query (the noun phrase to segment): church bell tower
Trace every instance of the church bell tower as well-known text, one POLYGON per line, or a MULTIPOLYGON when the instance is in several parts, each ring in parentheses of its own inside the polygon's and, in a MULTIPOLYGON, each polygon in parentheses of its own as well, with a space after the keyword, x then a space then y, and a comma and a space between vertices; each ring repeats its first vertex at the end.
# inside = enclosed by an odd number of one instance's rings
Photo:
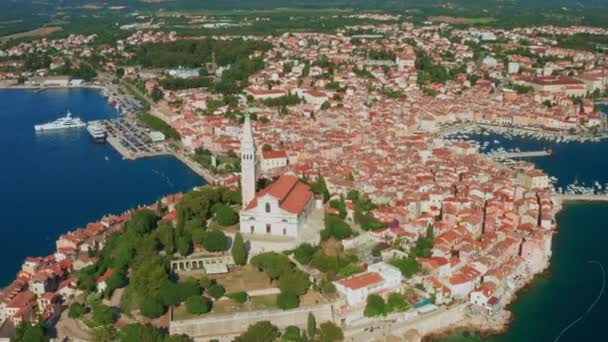
POLYGON ((257 177, 257 166, 256 147, 252 128, 249 115, 246 115, 242 131, 240 153, 241 151, 241 189, 243 208, 255 197, 255 192, 257 177))

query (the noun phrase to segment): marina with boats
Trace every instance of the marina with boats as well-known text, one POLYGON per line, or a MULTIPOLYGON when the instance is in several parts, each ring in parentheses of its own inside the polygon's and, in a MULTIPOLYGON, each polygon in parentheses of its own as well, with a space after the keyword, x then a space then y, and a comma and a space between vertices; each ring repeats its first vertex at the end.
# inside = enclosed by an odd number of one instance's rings
MULTIPOLYGON (((554 168, 554 165, 564 165, 564 163, 577 163, 572 159, 579 156, 572 149, 582 148, 590 143, 600 149, 608 143, 602 136, 591 137, 585 136, 564 135, 521 129, 482 125, 469 125, 446 130, 443 135, 446 139, 470 143, 478 147, 482 153, 493 160, 515 168, 524 168, 532 166, 528 158, 534 158, 534 164, 542 168, 554 168)), ((608 179, 603 179, 600 170, 595 178, 587 178, 582 180, 577 177, 569 178, 561 174, 549 176, 549 180, 552 184, 558 197, 565 201, 608 201, 608 179)))

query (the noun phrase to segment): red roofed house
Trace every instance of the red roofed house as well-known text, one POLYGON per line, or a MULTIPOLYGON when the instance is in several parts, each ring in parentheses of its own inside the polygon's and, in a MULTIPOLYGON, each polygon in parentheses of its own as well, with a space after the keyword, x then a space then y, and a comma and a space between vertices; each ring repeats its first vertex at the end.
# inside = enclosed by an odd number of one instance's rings
POLYGON ((97 291, 100 292, 100 293, 105 291, 107 287, 107 281, 111 276, 113 272, 112 269, 108 269, 103 275, 98 278, 96 283, 97 291))
POLYGON ((285 151, 262 151, 261 168, 263 172, 268 173, 272 172, 273 169, 288 166, 288 157, 285 151))
POLYGON ((398 268, 383 262, 369 265, 367 272, 357 274, 347 278, 334 282, 336 289, 346 300, 349 305, 357 305, 365 302, 369 294, 378 294, 396 289, 401 286, 402 275, 398 268))

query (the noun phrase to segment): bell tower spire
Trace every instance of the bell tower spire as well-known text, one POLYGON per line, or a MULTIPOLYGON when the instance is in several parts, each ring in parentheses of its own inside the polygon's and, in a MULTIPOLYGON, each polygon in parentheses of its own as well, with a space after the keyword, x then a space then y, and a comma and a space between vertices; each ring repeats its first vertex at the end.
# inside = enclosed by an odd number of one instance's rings
POLYGON ((243 206, 246 206, 255 196, 255 189, 257 178, 257 165, 256 146, 250 119, 248 114, 246 114, 242 131, 240 153, 241 151, 241 190, 243 206))

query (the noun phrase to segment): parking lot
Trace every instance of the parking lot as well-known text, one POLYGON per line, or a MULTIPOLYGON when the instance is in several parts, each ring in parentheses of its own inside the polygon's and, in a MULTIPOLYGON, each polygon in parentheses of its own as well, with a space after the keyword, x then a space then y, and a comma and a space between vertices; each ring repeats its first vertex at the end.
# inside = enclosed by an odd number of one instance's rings
POLYGON ((133 159, 141 157, 153 156, 167 154, 168 153, 163 144, 152 144, 148 136, 148 129, 140 126, 130 119, 126 118, 117 118, 119 119, 105 120, 100 122, 107 134, 108 141, 126 158, 133 159))

